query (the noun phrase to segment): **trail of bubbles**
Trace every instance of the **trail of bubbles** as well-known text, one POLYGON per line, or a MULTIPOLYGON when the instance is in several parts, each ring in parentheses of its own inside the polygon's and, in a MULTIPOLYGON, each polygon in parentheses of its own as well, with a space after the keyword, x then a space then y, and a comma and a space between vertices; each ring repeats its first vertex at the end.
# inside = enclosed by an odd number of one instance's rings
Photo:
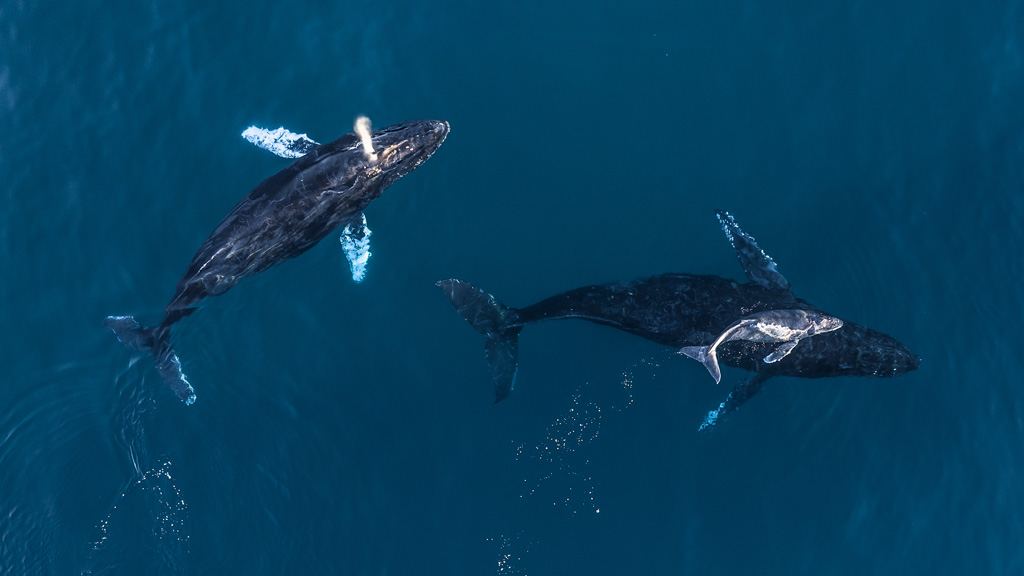
POLYGON ((499 542, 499 549, 497 553, 497 566, 496 573, 502 576, 526 576, 526 572, 522 570, 518 564, 522 562, 523 555, 529 552, 529 541, 519 551, 515 550, 521 546, 523 532, 521 531, 511 537, 502 535, 496 538, 486 538, 490 542, 499 542))
POLYGON ((159 568, 161 572, 178 573, 183 571, 179 561, 189 553, 188 506, 180 490, 173 481, 171 473, 171 461, 163 460, 155 467, 140 473, 138 477, 125 485, 110 512, 98 525, 98 536, 91 544, 90 563, 96 567, 83 570, 83 574, 99 573, 107 567, 126 564, 159 568), (140 547, 136 545, 140 537, 150 536, 158 541, 160 545, 140 547), (160 552, 158 559, 147 555, 155 549, 160 552))
MULTIPOLYGON (((515 449, 515 460, 526 468, 523 477, 523 489, 519 498, 525 507, 540 503, 540 509, 566 511, 572 516, 578 516, 582 513, 600 514, 601 510, 597 487, 598 483, 590 471, 591 445, 602 436, 602 424, 608 417, 629 409, 635 402, 633 389, 635 380, 650 381, 655 377, 660 364, 652 359, 642 359, 622 373, 619 385, 611 387, 592 385, 588 382, 578 387, 572 395, 567 409, 546 427, 544 438, 531 446, 525 443, 518 444, 515 449)), ((497 555, 497 575, 525 575, 524 560, 537 542, 520 530, 511 536, 503 535, 487 540, 500 543, 497 555)))
POLYGON ((109 512, 96 527, 97 536, 90 542, 87 567, 82 570, 82 575, 103 573, 114 566, 121 570, 178 574, 186 571, 183 561, 190 553, 190 540, 187 502, 172 477, 172 462, 165 456, 161 456, 155 465, 150 466, 144 422, 156 404, 151 394, 152 387, 131 379, 129 370, 119 376, 119 399, 123 408, 113 417, 116 427, 115 442, 124 452, 132 467, 132 476, 122 487, 109 512))

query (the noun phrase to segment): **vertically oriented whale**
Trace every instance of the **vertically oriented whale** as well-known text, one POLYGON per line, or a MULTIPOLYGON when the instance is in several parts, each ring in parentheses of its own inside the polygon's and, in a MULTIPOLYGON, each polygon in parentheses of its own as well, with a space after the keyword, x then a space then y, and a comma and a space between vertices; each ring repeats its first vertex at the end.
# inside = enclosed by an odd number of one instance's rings
POLYGON ((390 185, 422 164, 440 147, 450 130, 445 121, 424 120, 399 123, 371 132, 366 122, 357 122, 356 129, 327 144, 318 145, 308 139, 292 143, 288 156, 299 156, 291 165, 263 181, 234 207, 198 249, 165 309, 162 323, 153 327, 143 327, 131 316, 110 316, 104 322, 126 346, 139 351, 150 350, 163 380, 187 405, 195 401, 195 393, 182 371, 180 362, 170 343, 170 326, 194 311, 201 300, 224 293, 241 280, 303 253, 337 228, 366 230, 363 210, 390 185))

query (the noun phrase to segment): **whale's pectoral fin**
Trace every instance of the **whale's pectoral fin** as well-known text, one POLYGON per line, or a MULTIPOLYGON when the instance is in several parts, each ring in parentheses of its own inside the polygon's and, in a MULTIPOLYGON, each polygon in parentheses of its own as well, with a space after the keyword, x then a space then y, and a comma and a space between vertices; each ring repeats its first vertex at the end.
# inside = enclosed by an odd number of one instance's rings
POLYGON ((765 383, 771 376, 767 373, 759 372, 750 379, 745 381, 734 387, 726 399, 715 410, 711 410, 699 427, 699 431, 706 431, 740 408, 745 402, 758 393, 763 387, 765 383))
POLYGON ((776 264, 772 258, 759 247, 753 237, 743 231, 736 223, 732 215, 725 211, 717 210, 716 214, 724 232, 737 253, 739 261, 750 281, 766 288, 773 290, 789 291, 790 287, 789 282, 776 270, 776 264))
POLYGON ((364 279, 368 260, 371 255, 369 238, 373 234, 368 227, 365 215, 361 213, 345 227, 340 238, 341 244, 349 263, 353 280, 358 283, 364 279))
POLYGON ((764 363, 775 363, 785 357, 796 347, 800 340, 796 339, 791 341, 785 342, 764 358, 764 363))
POLYGON ((255 126, 251 126, 242 133, 242 137, 251 143, 284 158, 299 158, 320 144, 311 139, 305 134, 295 134, 282 127, 275 130, 269 130, 255 126))

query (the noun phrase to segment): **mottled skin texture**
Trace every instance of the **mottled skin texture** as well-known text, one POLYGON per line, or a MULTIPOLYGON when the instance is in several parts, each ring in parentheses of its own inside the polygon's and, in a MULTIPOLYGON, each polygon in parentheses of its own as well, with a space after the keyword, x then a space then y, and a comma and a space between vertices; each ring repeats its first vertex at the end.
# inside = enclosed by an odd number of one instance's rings
MULTIPOLYGON (((632 281, 582 287, 559 294, 517 311, 508 326, 519 326, 544 320, 578 318, 614 327, 673 348, 707 345, 739 318, 761 311, 777 309, 801 309, 826 314, 804 301, 795 298, 788 292, 774 291, 752 283, 740 283, 715 276, 670 273, 632 281)), ((777 345, 742 340, 723 343, 718 348, 718 362, 758 373, 813 378, 837 376, 857 376, 880 377, 902 374, 917 367, 919 360, 894 338, 845 320, 841 329, 804 339, 788 356, 773 364, 765 364, 762 359, 777 345)))
POLYGON ((253 275, 306 251, 334 230, 356 220, 364 209, 391 184, 420 165, 440 146, 448 132, 448 123, 435 121, 420 121, 393 125, 373 133, 374 147, 378 154, 378 162, 371 162, 365 157, 358 135, 350 132, 332 142, 316 147, 283 170, 265 180, 233 208, 197 251, 187 270, 178 283, 175 295, 165 309, 168 326, 202 299, 223 293, 244 277, 253 275))
MULTIPOLYGON (((771 310, 805 310, 834 317, 793 296, 788 282, 778 271, 774 262, 757 244, 753 237, 741 230, 730 214, 719 210, 717 216, 750 282, 742 283, 716 276, 669 273, 637 280, 582 287, 558 294, 522 309, 508 307, 484 291, 456 278, 437 282, 466 321, 485 337, 485 350, 498 402, 509 395, 514 387, 518 362, 518 336, 526 324, 549 320, 576 318, 611 326, 673 348, 710 345, 726 329, 745 316, 771 310)), ((723 343, 717 348, 718 362, 756 373, 752 378, 737 385, 720 407, 710 413, 702 429, 737 408, 760 390, 765 381, 775 375, 815 378, 841 376, 892 377, 916 369, 921 360, 893 337, 844 320, 841 328, 802 339, 789 354, 769 364, 763 359, 778 346, 774 343, 735 340, 723 343)))
POLYGON ((373 133, 372 141, 377 160, 369 160, 358 135, 350 132, 332 142, 314 147, 286 168, 266 179, 235 206, 199 248, 181 279, 159 326, 143 327, 132 316, 110 316, 104 322, 124 344, 135 350, 149 350, 164 381, 188 405, 195 400, 194 391, 184 375, 169 338, 171 326, 195 310, 195 305, 206 298, 224 293, 241 280, 303 253, 333 231, 352 222, 362 222, 361 212, 390 185, 416 168, 436 151, 447 135, 450 126, 444 121, 413 121, 389 126, 373 133))

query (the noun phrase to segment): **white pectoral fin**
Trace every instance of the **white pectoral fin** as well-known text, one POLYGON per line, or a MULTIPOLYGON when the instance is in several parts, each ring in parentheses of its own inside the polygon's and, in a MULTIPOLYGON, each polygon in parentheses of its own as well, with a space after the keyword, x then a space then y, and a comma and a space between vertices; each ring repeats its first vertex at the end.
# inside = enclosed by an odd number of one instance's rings
POLYGON ((272 130, 251 126, 242 133, 242 137, 251 143, 284 158, 298 158, 304 155, 310 150, 320 144, 311 139, 305 134, 296 134, 282 127, 272 130))
POLYGON ((785 342, 779 346, 776 350, 771 353, 764 358, 764 363, 774 363, 785 357, 796 347, 800 340, 796 339, 791 341, 785 342))
POLYGON ((364 279, 368 260, 371 255, 369 238, 373 234, 368 227, 365 215, 360 213, 359 217, 345 227, 340 238, 340 242, 350 265, 353 280, 358 283, 364 279))

